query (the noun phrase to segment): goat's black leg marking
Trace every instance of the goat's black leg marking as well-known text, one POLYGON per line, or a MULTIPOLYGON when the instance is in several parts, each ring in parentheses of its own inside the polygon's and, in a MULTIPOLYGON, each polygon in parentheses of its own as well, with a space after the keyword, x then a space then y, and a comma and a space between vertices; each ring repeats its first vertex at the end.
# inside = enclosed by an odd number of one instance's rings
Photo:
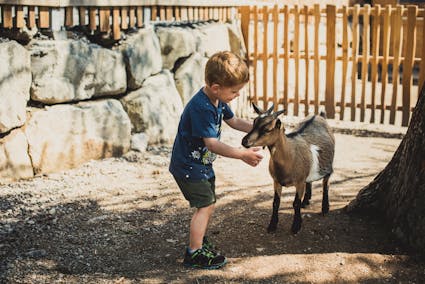
POLYGON ((280 205, 280 195, 275 191, 273 203, 273 211, 270 223, 267 230, 270 233, 275 232, 277 227, 278 219, 278 212, 280 205))
POLYGON ((302 220, 300 210, 301 212, 301 200, 298 195, 298 191, 295 195, 295 198, 293 203, 294 213, 294 218, 291 230, 292 230, 292 233, 296 234, 301 228, 302 220))
POLYGON ((306 185, 306 189, 305 193, 301 206, 303 208, 307 207, 310 203, 311 196, 312 192, 312 184, 311 182, 307 182, 306 185))
POLYGON ((329 180, 330 176, 328 175, 324 177, 322 182, 323 186, 323 190, 322 205, 322 215, 324 215, 329 212, 329 199, 328 194, 329 184, 329 180))

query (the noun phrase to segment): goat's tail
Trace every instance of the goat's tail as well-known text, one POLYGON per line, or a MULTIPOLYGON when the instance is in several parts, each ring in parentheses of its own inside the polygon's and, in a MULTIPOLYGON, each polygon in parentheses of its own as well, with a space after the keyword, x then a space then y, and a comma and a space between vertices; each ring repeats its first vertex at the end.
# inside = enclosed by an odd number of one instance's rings
POLYGON ((322 110, 319 114, 319 115, 325 119, 327 118, 326 113, 326 112, 322 110))

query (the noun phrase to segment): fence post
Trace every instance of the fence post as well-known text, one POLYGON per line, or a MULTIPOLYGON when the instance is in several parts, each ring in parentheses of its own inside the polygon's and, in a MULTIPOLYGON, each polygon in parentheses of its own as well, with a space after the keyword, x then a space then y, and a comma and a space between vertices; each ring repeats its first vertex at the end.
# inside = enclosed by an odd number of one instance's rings
POLYGON ((250 7, 248 6, 242 6, 241 8, 240 6, 241 22, 241 30, 245 46, 247 53, 247 59, 249 63, 250 52, 249 49, 249 32, 250 12, 250 7))
POLYGON ((334 97, 335 93, 334 89, 335 75, 335 62, 336 58, 335 54, 336 42, 336 38, 335 34, 336 30, 335 28, 336 22, 336 5, 327 5, 326 9, 327 19, 327 32, 326 36, 327 40, 326 67, 326 82, 325 97, 326 95, 325 104, 325 108, 327 117, 331 118, 335 118, 335 101, 334 97))

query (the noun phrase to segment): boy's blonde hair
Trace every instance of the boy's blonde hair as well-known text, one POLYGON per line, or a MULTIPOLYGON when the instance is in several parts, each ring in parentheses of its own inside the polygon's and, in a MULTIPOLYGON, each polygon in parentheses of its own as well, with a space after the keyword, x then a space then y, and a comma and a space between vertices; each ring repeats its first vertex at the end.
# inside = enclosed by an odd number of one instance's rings
POLYGON ((228 51, 216 52, 206 63, 205 74, 205 80, 207 85, 211 86, 214 84, 218 84, 225 87, 230 87, 238 85, 243 83, 247 83, 249 79, 249 72, 248 68, 243 59, 239 56, 231 52, 228 51))

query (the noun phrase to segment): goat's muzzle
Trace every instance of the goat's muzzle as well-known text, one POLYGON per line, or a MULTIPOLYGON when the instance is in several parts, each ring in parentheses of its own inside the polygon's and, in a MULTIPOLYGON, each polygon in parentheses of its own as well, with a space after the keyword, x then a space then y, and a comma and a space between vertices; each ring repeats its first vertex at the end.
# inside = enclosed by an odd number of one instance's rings
POLYGON ((246 135, 242 140, 242 144, 241 142, 242 146, 244 146, 245 148, 249 148, 250 146, 248 142, 248 139, 246 135))

